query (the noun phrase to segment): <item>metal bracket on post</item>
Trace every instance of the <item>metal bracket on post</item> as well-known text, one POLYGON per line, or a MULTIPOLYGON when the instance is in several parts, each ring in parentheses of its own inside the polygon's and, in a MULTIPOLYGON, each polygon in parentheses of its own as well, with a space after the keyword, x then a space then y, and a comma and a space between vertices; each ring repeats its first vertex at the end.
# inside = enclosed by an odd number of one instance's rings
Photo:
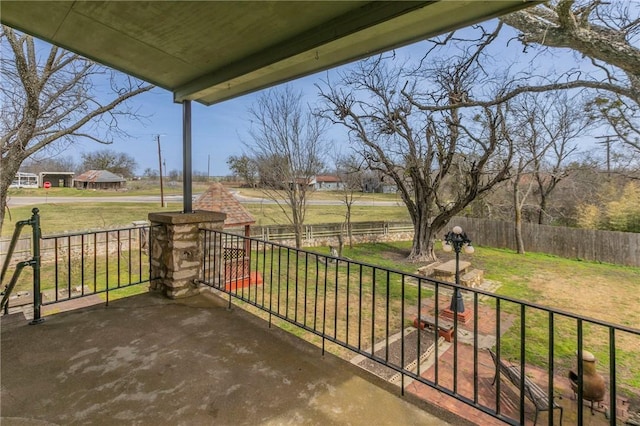
POLYGON ((41 308, 42 302, 40 280, 40 270, 41 264, 40 245, 41 233, 39 215, 39 209, 35 208, 32 211, 32 216, 31 220, 33 241, 32 245, 33 253, 33 280, 34 292, 33 296, 34 306, 34 319, 28 324, 35 325, 44 322, 44 318, 41 317, 41 308))

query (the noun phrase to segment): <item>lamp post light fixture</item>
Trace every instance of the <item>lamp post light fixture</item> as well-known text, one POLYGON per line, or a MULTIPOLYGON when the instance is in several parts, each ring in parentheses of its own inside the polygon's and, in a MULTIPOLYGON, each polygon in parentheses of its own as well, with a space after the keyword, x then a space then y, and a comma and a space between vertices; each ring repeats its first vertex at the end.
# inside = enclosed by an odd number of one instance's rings
POLYGON ((461 314, 465 312, 464 304, 461 292, 459 287, 460 283, 459 258, 460 251, 464 249, 465 253, 470 254, 474 253, 474 248, 471 244, 471 241, 460 226, 456 226, 444 236, 443 251, 448 252, 454 251, 456 256, 455 259, 455 283, 457 286, 454 290, 449 309, 455 314, 453 315, 461 314))

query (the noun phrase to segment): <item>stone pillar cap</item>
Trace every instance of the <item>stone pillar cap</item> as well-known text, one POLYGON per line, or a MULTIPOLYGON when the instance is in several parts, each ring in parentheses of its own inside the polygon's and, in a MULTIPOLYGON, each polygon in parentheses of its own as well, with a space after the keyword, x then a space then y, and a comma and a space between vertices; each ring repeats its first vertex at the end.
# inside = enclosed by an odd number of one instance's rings
POLYGON ((190 213, 176 212, 150 212, 148 215, 149 221, 163 224, 178 225, 185 225, 203 223, 220 222, 224 222, 227 214, 220 212, 214 212, 197 210, 190 213))

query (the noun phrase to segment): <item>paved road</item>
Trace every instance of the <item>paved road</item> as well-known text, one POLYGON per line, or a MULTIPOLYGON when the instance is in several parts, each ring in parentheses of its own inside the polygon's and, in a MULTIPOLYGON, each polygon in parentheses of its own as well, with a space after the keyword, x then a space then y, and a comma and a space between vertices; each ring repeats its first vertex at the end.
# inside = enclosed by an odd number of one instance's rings
MULTIPOLYGON (((124 196, 102 197, 48 197, 44 196, 38 197, 25 197, 11 196, 8 201, 9 207, 16 207, 30 205, 35 205, 47 203, 55 204, 72 203, 100 203, 115 202, 148 203, 155 202, 160 203, 160 196, 124 196)), ((170 196, 164 196, 165 202, 182 202, 182 195, 172 195, 170 196)))
MULTIPOLYGON (((98 203, 119 202, 142 203, 160 203, 160 195, 152 196, 122 196, 100 197, 48 197, 44 196, 34 197, 25 197, 11 196, 8 201, 9 208, 15 207, 42 204, 47 203, 55 204, 74 203, 98 203)), ((370 206, 402 206, 402 201, 392 201, 356 200, 353 205, 370 206)), ((275 204, 273 200, 262 198, 245 197, 235 192, 233 194, 236 199, 242 203, 252 203, 275 204)), ((339 200, 309 200, 309 205, 316 205, 339 206, 344 204, 339 200)), ((164 197, 165 202, 182 202, 182 195, 170 195, 164 197)), ((200 195, 196 193, 194 196, 200 195)))
MULTIPOLYGON (((404 204, 400 201, 387 201, 365 200, 355 200, 353 205, 364 206, 401 206, 404 204)), ((275 204, 275 201, 265 198, 247 197, 233 191, 232 193, 236 199, 242 203, 252 203, 275 204)), ((344 205, 343 201, 333 199, 335 200, 309 200, 307 204, 311 205, 338 206, 344 205)))

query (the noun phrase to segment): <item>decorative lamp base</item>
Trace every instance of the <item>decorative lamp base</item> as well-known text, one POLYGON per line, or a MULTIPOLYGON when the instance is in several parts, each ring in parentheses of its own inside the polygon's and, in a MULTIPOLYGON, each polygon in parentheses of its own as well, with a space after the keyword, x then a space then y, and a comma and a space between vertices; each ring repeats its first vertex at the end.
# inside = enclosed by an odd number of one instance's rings
MULTIPOLYGON (((466 324, 472 321, 472 311, 468 310, 463 311, 465 312, 459 313, 457 315, 458 322, 463 323, 461 324, 466 324)), ((452 320, 454 319, 454 313, 451 309, 447 308, 440 312, 442 317, 447 319, 452 320)))

